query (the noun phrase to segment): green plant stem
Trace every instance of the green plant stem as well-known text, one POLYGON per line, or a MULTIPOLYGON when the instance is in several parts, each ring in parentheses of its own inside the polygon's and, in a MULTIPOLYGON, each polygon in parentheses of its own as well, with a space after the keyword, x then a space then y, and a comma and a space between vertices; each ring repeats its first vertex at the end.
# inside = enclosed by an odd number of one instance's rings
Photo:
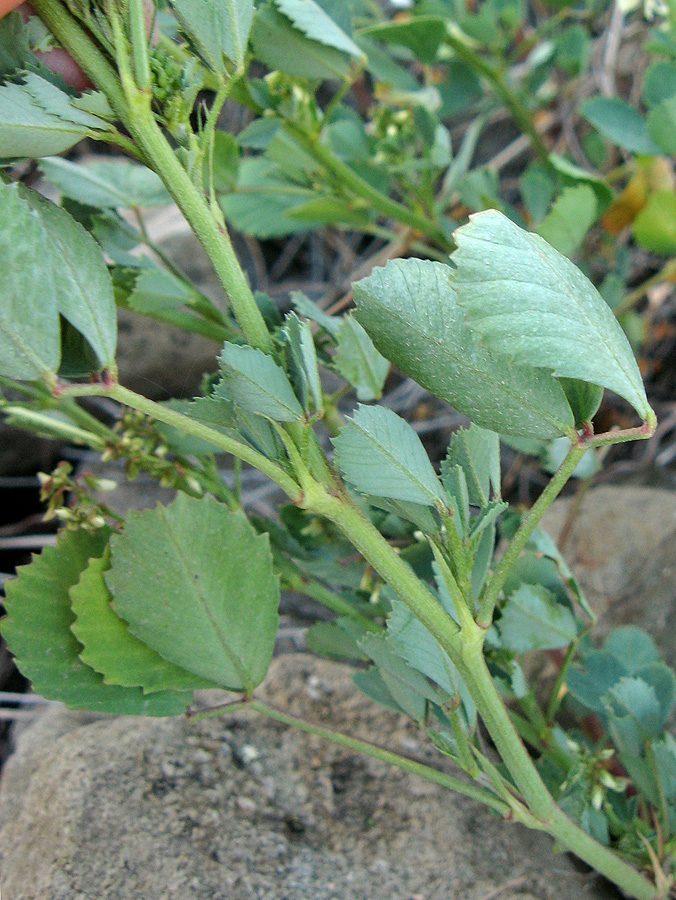
MULTIPOLYGON (((478 626, 463 628, 462 633, 422 582, 414 574, 372 524, 346 500, 328 494, 317 485, 315 491, 307 491, 304 501, 306 508, 323 515, 340 527, 353 544, 388 583, 416 617, 432 634, 458 668, 507 769, 538 824, 528 823, 546 831, 577 856, 639 900, 657 900, 658 894, 654 886, 631 866, 576 825, 558 808, 543 782, 515 728, 493 682, 483 656, 484 631, 478 626)), ((585 448, 574 447, 572 472, 585 448)))
POLYGON ((108 384, 77 385, 63 389, 61 396, 105 396, 194 437, 204 440, 223 452, 228 453, 256 468, 265 474, 283 490, 293 502, 301 502, 302 492, 297 483, 278 465, 246 445, 204 424, 167 407, 150 400, 116 383, 108 384))
POLYGON ((8 405, 0 407, 0 413, 12 418, 24 427, 40 434, 48 434, 50 437, 72 443, 88 446, 100 452, 106 449, 106 443, 102 438, 89 431, 68 423, 52 418, 44 413, 19 406, 8 405))
POLYGON ((655 887, 635 869, 569 819, 556 804, 542 781, 532 760, 525 749, 505 708, 497 694, 480 646, 470 645, 465 648, 460 669, 485 724, 512 778, 532 813, 541 822, 544 829, 564 846, 610 880, 639 900, 657 900, 658 893, 655 887))
POLYGON ((580 641, 584 635, 586 635, 589 629, 586 629, 574 639, 568 647, 563 661, 560 667, 553 685, 545 714, 545 719, 548 726, 551 726, 558 710, 563 696, 562 691, 571 665, 576 656, 580 641))
POLYGON ((202 719, 234 712, 251 710, 286 725, 393 766, 426 779, 445 788, 487 805, 505 818, 511 818, 514 810, 505 802, 486 789, 463 782, 434 768, 366 742, 321 727, 277 710, 258 700, 254 699, 250 701, 236 702, 189 715, 191 719, 202 719))
MULTIPOLYGON (((251 345, 269 353, 274 345, 235 253, 226 230, 215 219, 204 196, 193 184, 155 120, 150 105, 148 95, 142 92, 130 93, 130 87, 126 83, 127 97, 113 67, 75 19, 56 0, 37 0, 35 7, 39 15, 61 43, 73 56, 96 86, 104 91, 111 105, 126 127, 150 166, 160 177, 207 253, 230 302, 235 316, 247 340, 251 345)), ((124 47, 118 46, 118 51, 122 58, 124 47)))
POLYGON ((495 607, 506 579, 533 532, 547 510, 569 479, 588 448, 587 445, 573 444, 566 458, 534 505, 523 519, 519 528, 513 538, 485 589, 481 600, 477 622, 482 629, 488 629, 492 621, 495 607))
POLYGON ((412 228, 445 250, 450 250, 453 244, 438 225, 383 194, 358 175, 316 137, 309 135, 293 122, 286 120, 283 128, 335 178, 341 186, 348 189, 358 196, 367 201, 370 206, 382 214, 412 228))
POLYGON ((146 33, 146 25, 143 4, 143 0, 129 0, 129 27, 135 80, 141 90, 149 92, 151 87, 150 63, 148 49, 148 37, 146 33))
POLYGON ((464 41, 456 35, 448 31, 445 38, 446 42, 453 48, 459 58, 475 71, 484 76, 493 86, 494 90, 509 110, 513 118, 523 133, 527 135, 535 152, 540 159, 544 161, 548 160, 549 153, 540 135, 535 127, 531 116, 509 84, 507 79, 501 70, 487 61, 464 41))

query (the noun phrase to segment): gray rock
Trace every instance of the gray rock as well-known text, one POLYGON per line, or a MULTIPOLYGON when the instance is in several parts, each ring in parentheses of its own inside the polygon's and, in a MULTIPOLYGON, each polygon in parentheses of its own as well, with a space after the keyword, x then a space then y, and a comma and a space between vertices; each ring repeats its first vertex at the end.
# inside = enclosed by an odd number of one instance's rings
MULTIPOLYGON (((668 490, 633 486, 601 486, 587 493, 573 521, 564 546, 564 553, 599 618, 594 634, 601 638, 613 627, 628 624, 638 625, 652 634, 669 664, 676 667, 676 493, 668 490)), ((556 501, 544 518, 543 525, 556 540, 569 514, 571 498, 556 501)))
MULTIPOLYGON (((17 752, 6 767, 0 800, 0 859, 4 900, 169 900, 177 897, 201 900, 437 900, 599 900, 613 896, 592 876, 580 873, 566 856, 555 854, 549 838, 500 821, 482 807, 420 779, 248 713, 200 721, 113 719, 94 720, 54 707, 20 736, 17 752)), ((443 765, 406 721, 377 709, 353 689, 347 668, 300 655, 275 659, 262 697, 278 707, 322 724, 443 765)))

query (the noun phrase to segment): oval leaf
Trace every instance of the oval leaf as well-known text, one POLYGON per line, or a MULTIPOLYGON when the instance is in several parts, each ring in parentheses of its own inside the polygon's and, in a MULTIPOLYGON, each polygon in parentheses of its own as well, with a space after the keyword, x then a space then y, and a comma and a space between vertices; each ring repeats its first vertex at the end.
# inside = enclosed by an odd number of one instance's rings
POLYGON ((64 702, 69 708, 123 715, 169 716, 183 713, 192 697, 187 693, 164 692, 145 697, 140 689, 106 685, 101 676, 80 659, 81 645, 70 630, 74 620, 69 591, 77 583, 92 557, 100 557, 105 547, 107 532, 90 533, 69 531, 62 534, 56 547, 48 547, 29 565, 19 569, 17 578, 7 583, 5 604, 7 612, 0 629, 23 674, 31 680, 35 691, 48 699, 64 702))
POLYGON ((409 424, 387 408, 360 406, 355 413, 353 419, 346 424, 335 439, 336 461, 348 480, 360 491, 366 494, 430 506, 445 504, 443 490, 420 440, 409 424))
POLYGON ((96 354, 101 368, 108 366, 114 361, 117 337, 117 316, 111 277, 98 245, 88 232, 65 211, 33 191, 25 190, 23 195, 37 213, 44 230, 44 244, 32 248, 42 265, 52 269, 54 280, 55 301, 58 311, 82 334, 96 354))
POLYGON ((243 514, 233 512, 210 497, 197 500, 180 494, 171 506, 130 514, 124 533, 111 539, 112 565, 104 580, 113 595, 113 609, 129 623, 129 631, 171 663, 234 691, 250 693, 263 680, 272 656, 278 620, 279 584, 272 567, 272 558, 267 536, 257 535, 243 514))
POLYGON ((458 306, 451 267, 436 262, 409 259, 392 261, 353 286, 357 309, 357 318, 369 334, 378 350, 422 386, 473 419, 480 426, 504 434, 547 438, 562 435, 574 425, 573 417, 560 384, 548 372, 527 366, 516 365, 504 356, 488 351, 465 323, 463 312, 458 306))
POLYGON ((167 661, 132 635, 126 622, 115 613, 111 605, 112 597, 104 581, 103 575, 110 567, 110 553, 107 547, 104 556, 90 560, 79 581, 70 591, 73 612, 76 618, 70 629, 84 647, 80 655, 81 660, 102 675, 106 684, 134 687, 141 687, 146 694, 164 690, 192 691, 197 689, 219 687, 212 682, 202 679, 167 661))
POLYGON ((46 234, 39 217, 19 193, 19 186, 0 183, 0 374, 22 380, 35 380, 50 372, 57 372, 60 360, 60 329, 59 316, 55 298, 54 273, 51 265, 45 265, 46 234))
POLYGON ((171 4, 180 23, 181 28, 203 60, 212 71, 227 75, 225 60, 229 60, 239 68, 244 65, 249 35, 253 21, 254 7, 253 0, 171 0, 171 4))
POLYGON ((252 347, 226 343, 219 360, 224 377, 215 391, 215 396, 234 401, 237 405, 250 412, 261 415, 278 422, 296 421, 303 418, 303 410, 283 369, 269 356, 260 350, 252 347))
POLYGON ((457 230, 455 236, 458 248, 452 257, 457 266, 454 281, 459 305, 465 310, 469 327, 479 333, 489 349, 509 356, 519 364, 552 369, 555 376, 575 378, 608 388, 626 399, 645 420, 651 413, 638 367, 627 339, 609 307, 591 283, 574 264, 551 247, 540 236, 526 232, 495 209, 473 215, 469 224, 457 230))

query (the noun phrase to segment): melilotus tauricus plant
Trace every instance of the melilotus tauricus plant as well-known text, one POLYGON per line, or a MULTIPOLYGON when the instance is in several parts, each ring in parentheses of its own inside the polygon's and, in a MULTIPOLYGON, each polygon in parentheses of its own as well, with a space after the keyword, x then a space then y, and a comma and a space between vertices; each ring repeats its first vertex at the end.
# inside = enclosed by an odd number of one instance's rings
MULTIPOLYGON (((349 85, 372 57, 388 72, 381 51, 349 34, 338 3, 281 0, 253 6, 252 0, 173 0, 153 17, 143 0, 31 0, 41 22, 10 16, 0 27, 0 259, 0 371, 9 421, 97 449, 178 489, 174 502, 118 519, 63 465, 43 482, 50 512, 69 526, 7 586, 2 635, 37 692, 78 710, 150 716, 225 714, 244 707, 405 769, 489 806, 497 815, 545 832, 637 900, 665 899, 672 889, 676 841, 676 743, 665 727, 674 703, 676 681, 645 632, 622 627, 597 647, 589 636, 594 616, 558 549, 537 524, 586 455, 607 444, 648 438, 656 425, 631 348, 610 308, 584 274, 548 243, 494 208, 478 213, 452 234, 414 198, 436 184, 435 160, 444 159, 444 133, 430 133, 424 165, 399 169, 398 200, 382 191, 368 166, 344 161, 327 137, 328 129, 355 122, 340 90, 322 110, 313 93, 326 72, 349 85), (258 140, 274 125, 278 159, 291 158, 308 175, 303 214, 351 226, 382 216, 401 224, 437 259, 396 259, 354 285, 355 313, 334 319, 302 295, 283 318, 263 295, 253 295, 230 242, 224 211, 246 211, 246 190, 219 198, 233 143, 216 125, 229 94, 258 113, 258 140), (303 592, 336 612, 335 622, 314 625, 307 636, 310 649, 355 662, 354 684, 375 702, 409 717, 465 775, 459 779, 390 751, 284 714, 255 699, 273 653, 281 587, 303 592), (193 402, 158 404, 117 383, 116 302, 221 341, 219 369, 193 402), (172 260, 131 254, 137 243, 151 244, 140 211, 172 197, 209 256, 228 299, 225 309, 188 284, 172 260), (391 363, 473 421, 454 434, 438 475, 414 430, 390 409, 375 404, 391 363), (566 457, 530 511, 520 514, 501 499, 499 437, 563 441, 566 457), (266 474, 289 498, 275 521, 245 514, 238 485, 242 462, 266 474), (78 96, 32 52, 56 44, 68 49, 94 87, 78 96), (628 401, 640 421, 635 427, 596 435, 591 423, 606 388, 628 401), (558 676, 546 697, 527 681, 520 657, 535 650, 557 652, 558 676), (58 156, 85 137, 111 145, 132 161, 73 163, 58 156), (319 373, 323 367, 343 375, 363 402, 345 422, 319 373), (77 400, 106 396, 128 410, 112 430, 77 400), (63 196, 59 207, 24 184, 33 159, 63 196), (208 711, 191 708, 194 690, 213 687, 234 692, 234 701, 208 711), (269 67, 296 67, 292 77, 247 78, 250 47, 269 67), (223 480, 213 458, 220 453, 235 458, 234 481, 223 480), (488 756, 477 731, 479 719, 493 744, 488 756), (120 206, 135 211, 138 228, 117 213, 120 206)), ((479 63, 541 155, 544 148, 504 78, 486 67, 468 39, 433 19, 434 53, 445 45, 466 65, 479 63)), ((271 176, 259 158, 249 183, 271 176)))

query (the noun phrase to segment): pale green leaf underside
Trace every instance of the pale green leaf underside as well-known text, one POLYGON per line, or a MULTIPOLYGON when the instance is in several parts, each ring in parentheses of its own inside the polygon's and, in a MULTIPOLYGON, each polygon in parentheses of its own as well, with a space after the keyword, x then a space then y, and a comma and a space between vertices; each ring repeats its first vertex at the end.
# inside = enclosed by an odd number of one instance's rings
POLYGON ((500 496, 500 453, 499 438, 497 434, 472 424, 469 429, 459 428, 452 436, 446 458, 442 464, 442 480, 446 471, 459 464, 464 472, 469 495, 469 503, 483 508, 489 504, 492 489, 494 495, 500 496))
POLYGON ((225 74, 224 57, 239 67, 244 64, 249 36, 253 20, 254 8, 253 0, 175 0, 171 0, 172 6, 184 32, 194 44, 195 48, 213 71, 225 74))
POLYGON ((285 372, 272 358, 258 349, 226 342, 220 357, 220 363, 224 378, 217 388, 215 396, 229 399, 245 410, 279 422, 294 421, 303 419, 303 410, 293 391, 285 372))
POLYGON ((103 676, 104 681, 108 684, 142 688, 144 693, 149 694, 164 690, 190 691, 218 686, 168 662, 130 633, 127 623, 114 612, 111 605, 112 598, 102 576, 110 567, 108 550, 103 557, 91 559, 76 585, 71 588, 70 595, 75 620, 70 629, 84 647, 80 655, 81 660, 103 676))
POLYGON ((41 377, 47 372, 57 372, 60 359, 60 344, 58 311, 55 298, 54 275, 51 265, 45 265, 46 234, 38 214, 20 197, 18 185, 0 184, 0 374, 22 380, 33 380, 41 377))
POLYGON ((82 204, 107 209, 163 206, 171 203, 171 198, 157 175, 144 166, 129 162, 105 160, 83 163, 74 163, 59 157, 42 159, 40 166, 46 179, 64 195, 82 204))
POLYGON ((335 439, 336 461, 349 482, 363 493, 428 506, 444 505, 443 490, 420 440, 409 424, 387 408, 360 406, 335 439))
POLYGON ((523 653, 536 649, 557 649, 565 647, 576 637, 577 631, 576 623, 570 610, 558 603, 551 592, 539 585, 523 584, 510 596, 499 623, 500 632, 504 646, 518 653, 523 653))
POLYGON ((352 315, 347 315, 341 321, 338 333, 338 345, 334 362, 336 369, 356 390, 358 401, 368 401, 379 399, 382 395, 382 390, 390 368, 390 363, 376 349, 366 331, 352 315))
POLYGON ((181 495, 169 506, 130 515, 124 533, 111 539, 112 565, 104 579, 113 596, 113 610, 129 623, 130 632, 168 661, 233 691, 251 691, 262 681, 272 656, 278 619, 279 584, 273 572, 268 537, 257 535, 243 514, 232 512, 209 496, 200 500, 181 495))
POLYGON ((260 6, 256 13, 251 40, 255 57, 271 68, 287 74, 310 78, 334 78, 341 79, 348 76, 352 60, 349 55, 311 39, 294 27, 290 20, 279 12, 276 7, 269 4, 260 6))
POLYGON ((70 630, 74 620, 69 591, 79 580, 91 557, 101 557, 107 537, 106 532, 93 535, 83 531, 69 532, 62 534, 56 547, 47 548, 29 565, 18 569, 18 577, 6 585, 6 602, 7 618, 3 620, 0 629, 23 674, 31 680, 35 691, 48 699, 61 701, 71 708, 123 715, 144 715, 159 716, 178 715, 184 712, 191 698, 191 694, 167 692, 144 696, 141 689, 106 685, 101 675, 84 663, 79 656, 82 647, 70 630))
POLYGON ((278 8, 286 17, 290 19, 294 26, 310 38, 324 45, 361 59, 364 55, 361 49, 336 23, 319 5, 311 0, 274 0, 278 8))
POLYGON ((392 261, 353 286, 357 309, 356 315, 381 353, 422 386, 473 419, 479 426, 504 434, 548 438, 562 435, 573 426, 573 417, 564 393, 557 380, 547 371, 525 365, 516 365, 504 355, 489 351, 466 324, 453 287, 453 269, 438 262, 409 259, 392 261))
POLYGON ((0 158, 26 157, 35 159, 61 153, 71 148, 86 135, 109 129, 108 123, 74 106, 68 95, 38 75, 32 73, 25 76, 24 84, 7 83, 0 88, 0 158))
POLYGON ((453 279, 459 305, 466 311, 467 324, 480 335, 490 350, 507 355, 516 363, 551 369, 555 375, 584 380, 612 390, 627 400, 643 418, 649 417, 650 411, 639 370, 627 339, 611 310, 588 279, 568 260, 547 244, 540 236, 526 232, 496 210, 487 210, 472 217, 470 223, 455 232, 457 247, 452 259, 458 267, 453 279))
POLYGON ((96 354, 101 367, 105 367, 114 361, 117 341, 117 314, 111 277, 98 245, 87 231, 66 212, 33 191, 26 191, 23 195, 37 212, 44 230, 45 240, 43 245, 33 245, 33 250, 42 266, 52 268, 56 304, 59 311, 87 340, 96 354))

